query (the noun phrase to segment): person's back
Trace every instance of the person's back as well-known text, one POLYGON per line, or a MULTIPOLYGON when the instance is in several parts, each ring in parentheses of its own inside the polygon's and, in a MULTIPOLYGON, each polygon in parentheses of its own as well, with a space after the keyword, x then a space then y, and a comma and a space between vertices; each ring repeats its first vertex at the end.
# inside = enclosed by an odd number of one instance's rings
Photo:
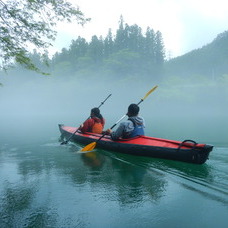
POLYGON ((139 135, 144 135, 144 133, 145 123, 143 118, 139 116, 132 116, 134 117, 129 117, 128 120, 129 122, 130 120, 133 124, 133 130, 132 130, 123 138, 130 138, 135 137, 139 135))
POLYGON ((128 108, 128 112, 127 113, 128 117, 129 117, 127 121, 121 122, 116 131, 111 132, 110 128, 109 130, 108 128, 107 132, 110 133, 111 137, 113 140, 117 140, 121 138, 123 138, 123 139, 135 137, 139 135, 144 135, 145 122, 143 118, 139 116, 138 117, 139 110, 139 106, 135 104, 131 104, 128 108))
POLYGON ((93 108, 91 111, 90 119, 86 120, 80 128, 81 132, 83 133, 87 132, 98 133, 102 133, 105 123, 105 119, 103 117, 100 113, 100 110, 97 108, 93 108))
POLYGON ((104 125, 104 121, 103 117, 102 119, 96 117, 92 117, 94 118, 90 118, 95 122, 92 123, 92 127, 91 132, 94 133, 102 133, 104 125))

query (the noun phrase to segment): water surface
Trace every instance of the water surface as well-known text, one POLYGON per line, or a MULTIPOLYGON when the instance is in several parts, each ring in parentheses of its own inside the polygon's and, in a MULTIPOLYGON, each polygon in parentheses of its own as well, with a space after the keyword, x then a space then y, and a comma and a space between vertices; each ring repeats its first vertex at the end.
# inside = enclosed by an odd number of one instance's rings
POLYGON ((80 153, 81 146, 74 144, 60 145, 57 137, 53 137, 46 140, 16 143, 0 143, 0 223, 2 228, 9 227, 132 227, 227 227, 228 221, 228 168, 227 146, 216 145, 207 162, 202 165, 191 164, 180 162, 121 154, 97 149, 89 153, 80 153))

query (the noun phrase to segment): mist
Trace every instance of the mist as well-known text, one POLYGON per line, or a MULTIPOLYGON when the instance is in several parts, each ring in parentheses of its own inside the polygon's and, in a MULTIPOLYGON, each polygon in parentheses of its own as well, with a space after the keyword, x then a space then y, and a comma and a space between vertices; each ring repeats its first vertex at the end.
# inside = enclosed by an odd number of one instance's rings
POLYGON ((1 142, 27 143, 36 140, 40 141, 57 140, 60 134, 58 128, 59 123, 77 127, 87 119, 90 113, 91 108, 99 106, 104 99, 110 94, 112 95, 101 108, 101 113, 106 120, 105 129, 109 128, 121 117, 126 114, 128 105, 132 103, 138 103, 153 86, 158 85, 158 88, 145 99, 140 105, 140 115, 144 117, 146 122, 146 135, 155 137, 179 140, 192 139, 199 143, 222 144, 228 144, 228 136, 227 131, 228 127, 227 112, 228 114, 227 96, 227 90, 221 91, 217 88, 208 85, 202 86, 181 84, 173 85, 163 82, 156 81, 152 79, 146 81, 137 79, 133 80, 122 79, 114 80, 96 78, 92 76, 88 79, 59 78, 54 76, 47 76, 35 75, 32 72, 31 75, 25 74, 24 78, 8 74, 0 78, 3 87, 0 87, 0 105, 1 109, 0 118, 1 133, 0 136, 1 142))

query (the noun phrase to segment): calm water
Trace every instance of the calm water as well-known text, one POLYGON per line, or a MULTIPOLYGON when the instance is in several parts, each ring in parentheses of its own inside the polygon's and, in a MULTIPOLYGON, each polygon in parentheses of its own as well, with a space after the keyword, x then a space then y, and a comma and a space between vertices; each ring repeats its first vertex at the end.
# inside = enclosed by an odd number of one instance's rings
POLYGON ((54 138, 33 142, 29 140, 18 143, 0 142, 0 227, 71 227, 157 227, 227 227, 228 221, 228 147, 217 144, 210 155, 210 159, 203 165, 197 165, 165 160, 119 154, 97 149, 90 153, 80 153, 81 145, 71 144, 60 146, 57 135, 53 135, 54 138))

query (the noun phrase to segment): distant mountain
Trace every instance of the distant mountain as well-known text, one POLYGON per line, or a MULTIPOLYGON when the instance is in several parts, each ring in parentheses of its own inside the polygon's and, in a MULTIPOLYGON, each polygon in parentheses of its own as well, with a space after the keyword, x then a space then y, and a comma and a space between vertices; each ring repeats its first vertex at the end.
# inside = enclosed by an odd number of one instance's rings
POLYGON ((182 76, 180 77, 187 76, 185 77, 192 76, 205 76, 208 78, 213 78, 220 77, 225 74, 228 74, 228 31, 225 31, 217 36, 212 42, 206 45, 201 48, 194 50, 182 56, 172 59, 165 63, 165 75, 168 76, 182 76))

